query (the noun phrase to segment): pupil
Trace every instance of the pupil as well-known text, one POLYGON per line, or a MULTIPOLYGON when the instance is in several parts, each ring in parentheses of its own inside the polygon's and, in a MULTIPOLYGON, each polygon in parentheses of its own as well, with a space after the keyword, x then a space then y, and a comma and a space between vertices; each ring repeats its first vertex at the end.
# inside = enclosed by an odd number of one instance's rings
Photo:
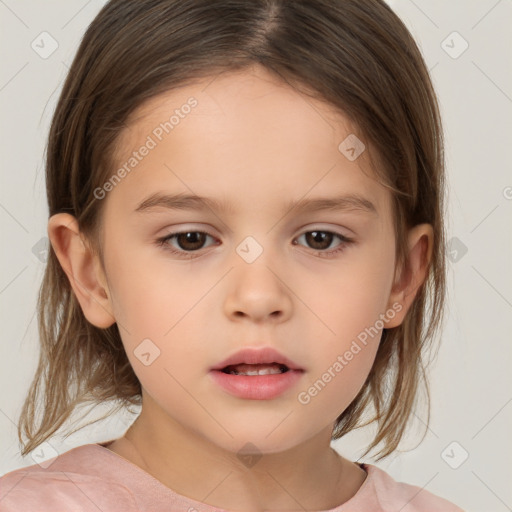
POLYGON ((327 232, 319 231, 313 231, 305 234, 308 244, 312 245, 315 249, 325 249, 329 247, 332 241, 332 234, 327 232), (320 247, 316 246, 315 248, 315 244, 320 244, 320 247), (327 238, 328 244, 324 244, 327 238))
POLYGON ((177 235, 178 245, 179 243, 180 248, 188 250, 195 250, 199 249, 203 245, 206 234, 198 232, 188 232, 177 235))

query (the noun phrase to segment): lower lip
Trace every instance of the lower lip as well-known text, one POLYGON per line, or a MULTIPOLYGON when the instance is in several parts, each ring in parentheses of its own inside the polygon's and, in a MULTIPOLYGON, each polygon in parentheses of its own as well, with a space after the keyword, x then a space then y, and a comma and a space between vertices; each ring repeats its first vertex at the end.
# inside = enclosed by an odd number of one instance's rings
POLYGON ((225 373, 219 370, 212 370, 210 374, 213 380, 222 388, 230 394, 240 398, 258 400, 269 400, 277 397, 295 385, 304 373, 302 370, 290 370, 284 373, 276 374, 248 376, 229 374, 225 373))

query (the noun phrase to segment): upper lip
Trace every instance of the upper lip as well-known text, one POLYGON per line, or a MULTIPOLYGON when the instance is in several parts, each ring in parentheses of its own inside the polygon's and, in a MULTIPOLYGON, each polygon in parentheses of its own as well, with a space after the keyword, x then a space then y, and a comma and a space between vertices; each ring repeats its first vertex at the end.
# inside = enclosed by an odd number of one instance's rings
POLYGON ((221 370, 230 365, 247 364, 268 364, 275 363, 285 365, 292 370, 304 370, 294 362, 270 346, 257 349, 251 349, 247 348, 236 352, 215 366, 210 369, 213 370, 221 370))

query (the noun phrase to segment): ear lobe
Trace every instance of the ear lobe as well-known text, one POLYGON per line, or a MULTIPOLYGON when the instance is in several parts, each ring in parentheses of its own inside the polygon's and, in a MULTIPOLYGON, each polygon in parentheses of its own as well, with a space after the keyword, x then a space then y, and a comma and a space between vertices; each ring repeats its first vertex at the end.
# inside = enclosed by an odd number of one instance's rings
POLYGON ((399 303, 402 307, 392 320, 386 323, 385 329, 395 327, 401 324, 412 304, 419 288, 425 280, 432 255, 433 245, 433 227, 429 224, 419 224, 410 230, 408 236, 408 251, 407 260, 402 269, 400 269, 399 276, 393 285, 388 302, 388 308, 392 308, 393 304, 399 303))
POLYGON ((59 261, 70 282, 72 288, 85 316, 90 323, 100 328, 110 327, 115 321, 109 296, 110 296, 104 275, 97 257, 82 239, 76 218, 69 214, 61 213, 51 216, 48 225, 48 236, 59 261))

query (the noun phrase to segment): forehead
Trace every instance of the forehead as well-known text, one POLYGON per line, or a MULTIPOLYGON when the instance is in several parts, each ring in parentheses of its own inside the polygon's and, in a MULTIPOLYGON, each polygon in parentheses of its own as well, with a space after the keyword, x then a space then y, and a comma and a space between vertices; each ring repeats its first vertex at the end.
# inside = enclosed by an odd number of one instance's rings
POLYGON ((260 66, 255 66, 243 71, 225 72, 203 78, 192 84, 168 90, 146 101, 133 112, 125 123, 126 127, 119 136, 117 147, 122 151, 135 147, 141 138, 156 131, 156 135, 168 139, 167 135, 179 136, 180 126, 193 123, 198 138, 202 135, 215 136, 217 143, 222 136, 227 141, 237 136, 239 142, 246 136, 253 137, 258 130, 258 137, 253 143, 264 142, 284 145, 288 142, 303 142, 306 138, 310 144, 324 146, 338 144, 344 134, 356 133, 357 129, 343 113, 332 105, 301 93, 282 81, 260 66), (270 139, 267 134, 274 135, 277 127, 284 128, 277 139, 270 139), (161 125, 170 121, 173 126, 168 134, 161 125), (192 108, 188 107, 192 97, 196 105, 192 108))
POLYGON ((239 196, 243 190, 256 201, 260 184, 271 185, 274 193, 289 202, 314 189, 325 192, 337 186, 345 187, 350 192, 369 193, 377 204, 385 200, 376 181, 367 156, 362 136, 348 118, 331 105, 303 94, 277 79, 260 67, 244 71, 225 73, 204 78, 196 83, 167 91, 151 99, 133 112, 118 140, 114 159, 117 166, 126 163, 134 151, 150 139, 154 146, 137 166, 137 172, 132 172, 126 182, 130 181, 134 198, 147 187, 149 173, 161 184, 169 178, 184 192, 190 192, 186 186, 194 184, 197 194, 230 198, 229 188, 235 187, 239 196), (353 159, 353 153, 354 149, 363 151, 353 159), (180 182, 180 177, 186 177, 186 182, 180 182))

